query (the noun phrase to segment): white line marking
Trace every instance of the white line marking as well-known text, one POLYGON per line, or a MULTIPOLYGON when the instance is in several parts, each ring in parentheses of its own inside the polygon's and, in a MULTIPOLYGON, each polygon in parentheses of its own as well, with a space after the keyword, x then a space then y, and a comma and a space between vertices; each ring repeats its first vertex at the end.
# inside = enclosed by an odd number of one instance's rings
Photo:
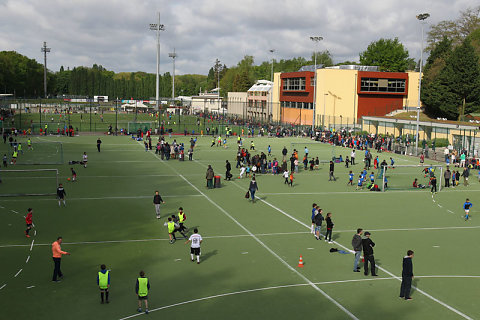
POLYGON ((436 204, 439 206, 437 207, 443 208, 440 204, 436 204))
MULTIPOLYGON (((186 182, 213 205, 228 217, 236 224, 247 233, 265 249, 269 252, 275 257, 284 265, 293 272, 295 273, 306 282, 314 289, 320 293, 326 298, 336 305, 340 309, 348 315, 352 319, 359 320, 355 315, 348 310, 342 305, 318 287, 311 281, 284 260, 264 243, 249 230, 239 222, 224 209, 194 185, 186 178, 167 163, 164 163, 167 165, 175 172, 186 182)), ((151 153, 154 157, 158 159, 158 157, 153 153, 151 153)))
POLYGON ((314 248, 307 248, 307 250, 314 250, 314 248))
POLYGON ((9 210, 14 213, 18 213, 18 212, 14 210, 9 210))
POLYGON ((7 284, 3 284, 0 288, 1 291, 6 285, 7 284))
POLYGON ((30 258, 30 254, 27 258, 25 263, 28 263, 30 258))
POLYGON ((34 236, 36 236, 37 232, 38 231, 34 230, 34 236))
POLYGON ((2 206, 0 206, 0 209, 4 209, 4 207, 2 206))
MULTIPOLYGON (((128 199, 146 199, 153 198, 153 194, 152 196, 145 196, 141 195, 143 196, 127 196, 105 197, 95 197, 73 198, 69 198, 70 202, 72 200, 107 200, 111 199, 115 200, 128 199)), ((162 195, 162 198, 168 198, 189 197, 201 197, 203 196, 197 194, 191 195, 186 194, 188 195, 162 195)), ((18 202, 18 201, 22 202, 26 201, 23 199, 8 199, 4 200, 0 200, 6 202, 6 201, 13 202, 18 202)), ((52 201, 51 197, 50 199, 35 199, 35 201, 52 201)))
MULTIPOLYGON (((436 302, 455 313, 466 319, 473 320, 473 319, 458 310, 454 308, 434 297, 422 290, 414 286, 412 286, 415 290, 427 297, 436 302)), ((263 199, 259 198, 261 202, 262 202, 275 209, 281 213, 302 225, 309 229, 312 226, 309 226, 295 218, 290 215, 284 211, 276 207, 263 199)), ((384 268, 380 266, 377 267, 384 272, 400 281, 402 279, 398 277, 392 273, 384 268)), ((348 251, 353 252, 352 250, 335 241, 332 242, 348 251)), ((235 182, 232 182, 236 185, 240 188, 235 182)))
POLYGON ((14 278, 15 278, 21 273, 23 269, 21 269, 15 274, 14 278))
POLYGON ((453 214, 454 212, 453 211, 448 209, 447 212, 448 210, 448 212, 453 214))
POLYGON ((30 287, 25 287, 28 289, 34 288, 36 286, 28 286, 30 287))
POLYGON ((32 251, 34 243, 35 240, 32 240, 32 242, 30 246, 30 251, 32 251))
POLYGON ((173 261, 178 262, 176 261, 181 261, 181 259, 176 259, 173 261))
POLYGON ((441 246, 432 246, 435 248, 439 248, 441 246))
MULTIPOLYGON (((149 312, 153 312, 171 308, 174 307, 201 301, 209 300, 222 297, 235 295, 255 292, 286 288, 299 287, 310 286, 306 283, 301 283, 299 284, 295 284, 274 286, 254 289, 251 289, 233 292, 214 295, 201 298, 194 299, 173 304, 149 310, 149 312)), ((383 278, 374 278, 362 279, 342 280, 336 281, 316 282, 313 284, 317 285, 321 285, 338 284, 345 283, 364 282, 368 281, 391 280, 396 280, 396 277, 387 277, 383 278)), ((416 276, 416 278, 480 278, 480 276, 444 276, 440 275, 438 276, 433 275, 429 276, 416 276)), ((141 313, 137 313, 120 319, 118 320, 124 320, 143 315, 141 313)))
POLYGON ((248 252, 242 252, 242 254, 248 254, 248 252))

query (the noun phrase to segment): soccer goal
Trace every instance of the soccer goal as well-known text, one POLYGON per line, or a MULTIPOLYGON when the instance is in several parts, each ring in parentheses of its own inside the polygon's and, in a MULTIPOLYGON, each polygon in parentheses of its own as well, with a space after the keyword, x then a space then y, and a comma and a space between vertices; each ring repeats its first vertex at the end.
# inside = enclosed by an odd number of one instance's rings
MULTIPOLYGON (((335 151, 335 147, 321 142, 310 142, 304 141, 306 142, 294 142, 290 144, 290 148, 287 155, 289 158, 295 149, 298 153, 300 163, 305 155, 305 148, 309 149, 308 150, 308 156, 309 160, 312 158, 318 158, 320 164, 328 164, 332 160, 337 159, 335 151)), ((342 157, 342 161, 345 161, 345 157, 342 157)))
POLYGON ((0 171, 0 196, 3 197, 28 196, 36 196, 55 195, 59 180, 59 176, 58 169, 33 169, 31 170, 4 170, 0 171))
POLYGON ((154 124, 154 122, 150 122, 148 121, 146 122, 128 122, 128 128, 127 126, 128 132, 129 134, 136 133, 139 129, 143 132, 145 133, 146 131, 155 127, 154 124))
POLYGON ((384 166, 383 169, 380 169, 380 173, 377 177, 377 181, 381 181, 381 187, 382 191, 401 190, 430 190, 431 186, 430 182, 432 177, 435 176, 437 181, 437 191, 441 191, 442 187, 443 171, 443 167, 440 165, 432 165, 424 164, 422 165, 404 165, 384 166), (413 187, 414 180, 417 179, 417 188, 413 187))
MULTIPOLYGON (((21 141, 22 146, 22 150, 18 152, 16 163, 18 165, 41 165, 64 164, 64 156, 63 145, 61 142, 49 141, 33 141, 30 149, 25 141, 21 141)), ((7 154, 7 158, 11 159, 13 152, 12 148, 7 154)))

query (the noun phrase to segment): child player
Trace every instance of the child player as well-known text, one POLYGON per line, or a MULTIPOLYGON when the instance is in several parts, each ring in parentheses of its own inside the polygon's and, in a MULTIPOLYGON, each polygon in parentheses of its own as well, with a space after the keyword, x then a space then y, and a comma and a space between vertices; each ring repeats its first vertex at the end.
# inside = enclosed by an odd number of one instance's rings
POLYGON ((88 157, 86 152, 85 151, 82 157, 83 162, 84 166, 85 169, 87 167, 88 157))
POLYGON ((59 187, 57 189, 57 196, 59 208, 61 205, 61 201, 63 201, 64 207, 66 207, 66 203, 65 199, 66 193, 63 187, 63 184, 59 184, 59 187))
POLYGON ((109 297, 110 277, 109 270, 107 270, 105 264, 102 264, 100 267, 101 270, 98 272, 97 277, 97 285, 99 286, 101 299, 101 304, 104 304, 104 298, 106 298, 105 301, 108 305, 109 301, 109 297))
POLYGON ((470 209, 473 205, 469 200, 467 197, 465 204, 464 202, 463 208, 465 212, 465 220, 466 222, 469 218, 469 211, 470 209))
POLYGON ((196 227, 193 234, 190 237, 185 243, 186 244, 190 243, 191 241, 191 261, 194 262, 194 255, 196 256, 197 260, 197 264, 200 264, 200 256, 201 252, 200 247, 203 240, 200 234, 198 234, 198 230, 196 227))
POLYGON ((25 218, 26 226, 25 235, 27 238, 31 238, 30 237, 29 233, 31 229, 33 224, 33 220, 32 216, 33 212, 32 208, 28 208, 28 212, 25 218))
POLYGON ((370 177, 370 182, 373 184, 375 181, 375 176, 374 172, 372 172, 369 177, 370 177))
POLYGON ((72 178, 72 182, 75 182, 77 177, 77 175, 74 169, 72 168, 71 167, 72 178))
POLYGON ((353 187, 353 181, 354 175, 352 171, 350 171, 349 174, 349 180, 347 184, 348 185, 352 185, 353 187))

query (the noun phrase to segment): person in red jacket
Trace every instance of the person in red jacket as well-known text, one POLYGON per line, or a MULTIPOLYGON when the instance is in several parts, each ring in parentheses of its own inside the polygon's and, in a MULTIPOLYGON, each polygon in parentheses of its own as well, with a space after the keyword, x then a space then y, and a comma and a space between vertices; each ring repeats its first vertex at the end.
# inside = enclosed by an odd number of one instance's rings
POLYGON ((28 212, 26 218, 25 216, 26 227, 25 234, 27 238, 30 238, 29 232, 32 227, 33 223, 33 218, 32 216, 33 212, 32 208, 28 208, 28 212))

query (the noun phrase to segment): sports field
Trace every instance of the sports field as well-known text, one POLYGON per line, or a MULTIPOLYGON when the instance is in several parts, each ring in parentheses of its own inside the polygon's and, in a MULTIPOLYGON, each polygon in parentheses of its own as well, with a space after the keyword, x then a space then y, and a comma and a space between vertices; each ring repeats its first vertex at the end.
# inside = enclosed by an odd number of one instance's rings
MULTIPOLYGON (((414 190, 409 187, 415 177, 425 184, 421 169, 388 168, 388 183, 396 186, 395 191, 371 192, 347 185, 349 169, 357 175, 363 167, 361 150, 357 154, 357 165, 347 169, 341 164, 336 164, 335 174, 337 181, 328 182, 328 163, 313 172, 303 171, 295 175, 294 187, 288 187, 281 176, 258 175, 259 198, 254 204, 244 198, 250 179, 237 179, 235 138, 229 138, 228 148, 210 147, 211 137, 199 137, 194 152, 194 161, 162 160, 151 151, 146 152, 142 144, 127 137, 102 136, 102 152, 96 150, 96 136, 33 138, 33 153, 37 142, 58 141, 63 143, 64 165, 22 165, 22 155, 14 169, 59 168, 59 181, 64 183, 67 194, 67 206, 59 208, 54 196, 18 197, 0 197, 0 319, 123 319, 148 316, 137 312, 135 282, 139 271, 144 270, 152 285, 149 293, 150 319, 197 318, 206 319, 480 319, 479 290, 480 280, 478 242, 480 222, 477 218, 477 196, 480 189, 476 170, 471 173, 470 186, 445 189, 432 197, 428 189, 414 190), (330 248, 350 251, 352 237, 358 227, 371 232, 379 276, 375 277, 353 272, 353 254, 329 253, 330 248), (167 215, 176 214, 181 205, 187 214, 186 226, 192 230, 196 226, 204 239, 200 265, 190 262, 190 249, 177 233, 178 242, 170 245, 165 224, 167 215), (318 203, 325 213, 332 211, 334 244, 318 241, 309 233, 312 202, 318 203), (402 259, 409 248, 415 251, 413 301, 399 299, 402 259), (63 235, 62 249, 72 254, 62 258, 63 282, 52 283, 51 242, 63 235), (220 189, 207 189, 205 181, 206 165, 211 164, 216 174, 225 175, 225 159, 232 162, 234 181, 223 181, 220 189), (106 264, 111 273, 110 304, 101 304, 96 279, 100 264, 106 264), (32 239, 24 238, 24 217, 28 207, 34 208, 32 239), (156 219, 152 201, 155 190, 159 190, 165 202, 160 220, 156 219), (462 206, 467 196, 474 203, 470 221, 464 221, 462 206), (67 164, 69 160, 80 160, 84 151, 89 155, 88 167, 67 164), (78 182, 67 182, 72 166, 78 174, 78 182), (304 268, 297 267, 299 255, 303 256, 304 268)), ((274 157, 281 158, 282 146, 298 148, 301 158, 306 138, 254 138, 256 150, 266 152, 270 144, 274 157)), ((43 188, 45 193, 56 192, 51 177, 33 174, 19 176, 26 190, 43 188)), ((311 155, 327 161, 334 155, 350 156, 350 150, 323 145, 307 145, 311 155)), ((418 164, 418 159, 394 155, 396 165, 418 164)), ((8 144, 0 144, 0 154, 10 153, 8 144)), ((1 194, 9 192, 8 179, 0 187, 1 194)), ((378 158, 390 162, 391 153, 381 153, 378 158)), ((189 137, 176 136, 177 140, 188 144, 189 137)), ((0 177, 11 175, 5 172, 14 166, 0 170, 0 177)))

